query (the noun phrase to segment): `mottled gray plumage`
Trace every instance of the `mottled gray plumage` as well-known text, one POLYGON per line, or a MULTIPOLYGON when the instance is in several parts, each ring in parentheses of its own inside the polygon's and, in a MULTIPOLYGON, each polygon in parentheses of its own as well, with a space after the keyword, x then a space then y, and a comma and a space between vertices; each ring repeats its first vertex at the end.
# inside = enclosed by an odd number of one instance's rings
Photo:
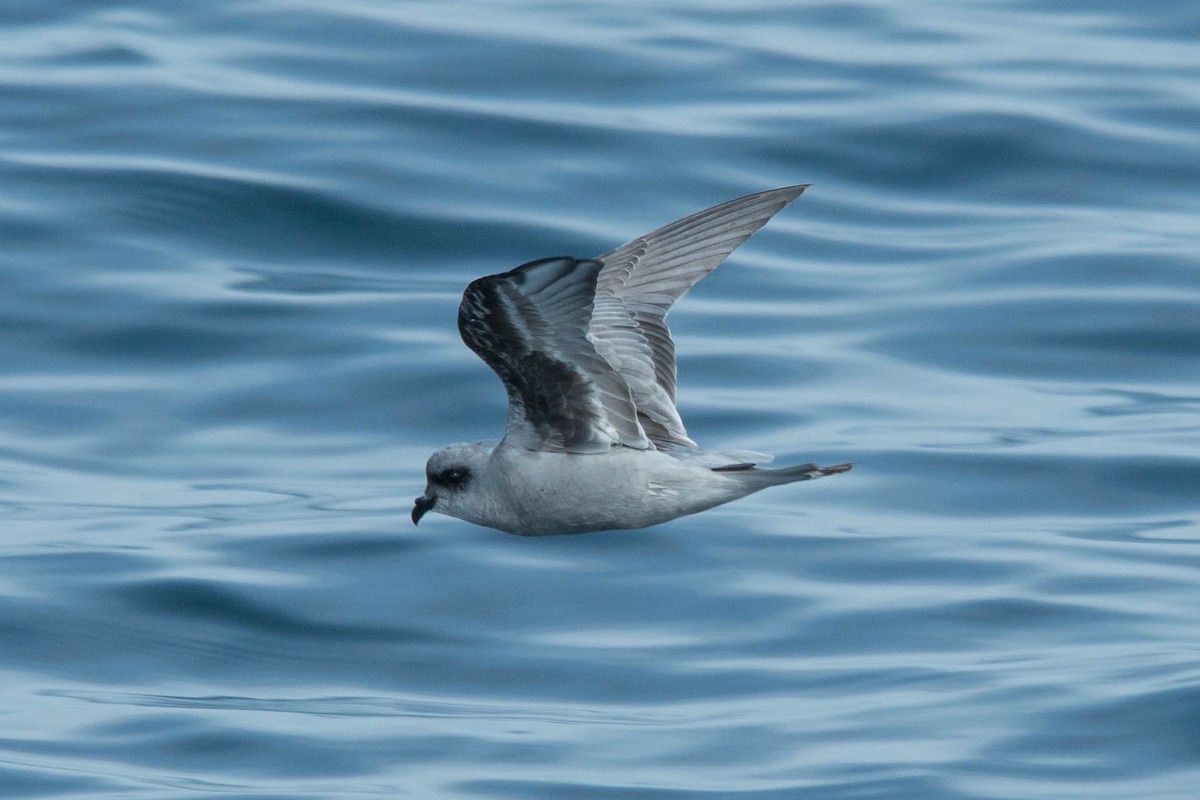
POLYGON ((693 214, 590 260, 561 257, 540 260, 472 282, 464 293, 457 320, 462 338, 502 379, 510 402, 504 439, 454 445, 433 455, 427 466, 427 492, 414 503, 413 521, 431 509, 512 533, 531 535, 642 527, 704 509, 770 486, 846 471, 849 464, 824 469, 811 464, 772 470, 758 468, 770 456, 702 451, 690 438, 675 405, 675 356, 665 317, 674 303, 807 186, 792 186, 751 195, 693 214))

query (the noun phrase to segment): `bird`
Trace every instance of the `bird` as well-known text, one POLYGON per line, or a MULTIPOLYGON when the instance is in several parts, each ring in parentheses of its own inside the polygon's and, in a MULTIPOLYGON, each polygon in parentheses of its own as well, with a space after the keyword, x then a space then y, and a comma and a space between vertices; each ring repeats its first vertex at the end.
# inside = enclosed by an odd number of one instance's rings
POLYGON ((433 454, 426 463, 426 486, 410 513, 414 525, 430 510, 514 535, 535 536, 644 528, 711 508, 767 488, 847 472, 852 463, 823 467, 810 463, 778 468, 766 468, 770 455, 702 450, 689 436, 676 406, 676 350, 664 318, 675 302, 810 184, 802 184, 749 194, 685 217, 594 258, 555 257, 539 259, 471 282, 464 292, 456 318, 462 340, 502 379, 509 401, 503 438, 453 444, 433 454))

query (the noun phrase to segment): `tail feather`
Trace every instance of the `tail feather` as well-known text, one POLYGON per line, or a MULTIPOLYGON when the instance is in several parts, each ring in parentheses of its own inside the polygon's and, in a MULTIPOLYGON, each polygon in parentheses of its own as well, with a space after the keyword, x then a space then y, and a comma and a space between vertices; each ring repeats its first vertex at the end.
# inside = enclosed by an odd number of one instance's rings
POLYGON ((760 477, 766 486, 780 485, 795 482, 809 480, 825 476, 843 473, 852 469, 853 463, 846 463, 828 467, 822 467, 811 463, 771 469, 753 469, 748 472, 760 477))

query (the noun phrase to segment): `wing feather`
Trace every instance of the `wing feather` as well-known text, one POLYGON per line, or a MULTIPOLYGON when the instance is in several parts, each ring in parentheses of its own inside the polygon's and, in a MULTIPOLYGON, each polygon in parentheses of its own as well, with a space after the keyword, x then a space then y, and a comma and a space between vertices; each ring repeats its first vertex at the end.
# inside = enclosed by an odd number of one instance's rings
POLYGON ((623 377, 599 354, 585 333, 593 313, 595 282, 602 264, 565 257, 535 261, 505 273, 481 278, 468 285, 459 308, 458 325, 463 341, 494 370, 504 383, 510 404, 505 439, 528 449, 570 452, 601 452, 616 444, 645 449, 651 446, 639 423, 629 387, 623 377))
POLYGON ((676 371, 674 345, 664 319, 673 304, 782 208, 797 197, 807 186, 792 186, 738 198, 678 220, 594 259, 552 258, 530 262, 511 271, 478 279, 467 287, 460 305, 458 322, 463 341, 499 375, 510 400, 505 441, 530 449, 580 453, 603 452, 616 445, 645 449, 695 450, 675 406, 676 371))
POLYGON ((781 209, 801 194, 808 185, 798 185, 766 191, 729 201, 678 220, 596 258, 603 264, 596 281, 597 309, 604 308, 604 314, 594 313, 587 331, 599 354, 627 379, 642 427, 657 447, 695 447, 675 406, 676 373, 675 350, 665 318, 673 304, 781 209))

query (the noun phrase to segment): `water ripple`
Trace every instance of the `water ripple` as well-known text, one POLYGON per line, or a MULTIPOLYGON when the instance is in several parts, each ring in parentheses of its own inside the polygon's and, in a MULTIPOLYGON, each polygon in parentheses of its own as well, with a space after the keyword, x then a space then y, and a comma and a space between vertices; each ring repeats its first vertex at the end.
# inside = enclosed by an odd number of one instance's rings
POLYGON ((1196 605, 1200 597, 1200 341, 1196 227, 1200 91, 1196 4, 958 3, 585 4, 272 0, 162 6, 14 0, 3 7, 0 119, 0 286, 0 666, 8 692, 0 744, 0 784, 15 797, 584 797, 1191 798, 1198 781, 1196 605), (680 404, 693 435, 707 445, 777 452, 780 461, 854 460, 851 475, 771 492, 648 531, 526 541, 431 516, 415 530, 406 519, 428 452, 450 441, 498 436, 505 412, 500 382, 459 342, 453 315, 468 280, 550 254, 594 255, 681 215, 746 192, 796 182, 815 185, 679 304, 680 404))

